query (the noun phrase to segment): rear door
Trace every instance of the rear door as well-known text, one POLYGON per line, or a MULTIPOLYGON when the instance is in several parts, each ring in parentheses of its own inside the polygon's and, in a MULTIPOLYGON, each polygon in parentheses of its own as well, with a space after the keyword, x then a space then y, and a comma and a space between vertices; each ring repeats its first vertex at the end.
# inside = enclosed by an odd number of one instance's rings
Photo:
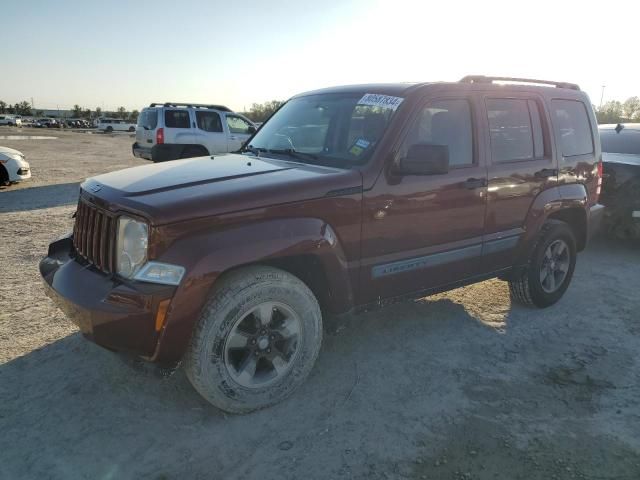
POLYGON ((244 143, 251 135, 250 129, 253 127, 248 121, 237 115, 231 114, 226 114, 226 126, 228 131, 227 136, 228 134, 227 141, 228 151, 232 152, 240 149, 244 143))
POLYGON ((210 154, 223 153, 227 152, 227 137, 223 127, 222 119, 219 113, 212 110, 197 109, 193 111, 195 116, 194 129, 194 143, 205 146, 210 154))
POLYGON ((543 100, 535 95, 519 94, 508 94, 502 95, 488 94, 483 97, 484 119, 487 124, 489 151, 487 206, 483 252, 486 270, 498 270, 512 265, 518 243, 524 231, 525 220, 535 198, 545 189, 556 186, 558 181, 558 166, 552 150, 549 117, 545 109, 543 100))
POLYGON ((152 108, 147 108, 142 110, 138 117, 138 120, 136 128, 136 141, 140 147, 145 147, 149 148, 154 145, 156 137, 155 132, 158 125, 158 109, 152 108))
POLYGON ((192 121, 190 110, 186 108, 164 108, 164 140, 165 144, 188 144, 190 145, 195 143, 194 132, 191 127, 192 121))

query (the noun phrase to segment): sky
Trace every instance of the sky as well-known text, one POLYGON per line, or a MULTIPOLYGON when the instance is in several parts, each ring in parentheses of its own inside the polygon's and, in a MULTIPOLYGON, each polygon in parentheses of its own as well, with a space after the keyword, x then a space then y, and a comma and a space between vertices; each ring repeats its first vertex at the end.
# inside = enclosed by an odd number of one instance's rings
POLYGON ((496 75, 548 79, 578 83, 598 106, 604 84, 604 101, 640 95, 640 65, 635 41, 640 0, 594 1, 533 0, 524 2, 493 0, 462 1, 362 0, 271 1, 167 0, 106 1, 46 0, 13 1, 0 0, 0 21, 3 41, 0 47, 0 100, 11 103, 27 100, 40 109, 70 108, 76 103, 85 108, 113 110, 122 105, 129 110, 140 109, 151 102, 171 101, 225 104, 238 112, 268 100, 284 100, 299 92, 335 85, 404 81, 455 81, 468 74, 496 75))

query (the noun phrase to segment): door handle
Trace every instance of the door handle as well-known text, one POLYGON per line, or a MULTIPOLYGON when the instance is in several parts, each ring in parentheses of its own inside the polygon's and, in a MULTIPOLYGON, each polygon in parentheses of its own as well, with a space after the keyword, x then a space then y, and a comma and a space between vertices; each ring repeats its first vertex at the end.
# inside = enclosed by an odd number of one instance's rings
POLYGON ((548 178, 554 176, 558 176, 558 170, 556 169, 543 169, 539 171, 538 171, 534 174, 536 178, 548 178))
POLYGON ((474 189, 484 187, 488 186, 487 185, 487 179, 485 178, 468 178, 464 183, 464 187, 468 189, 474 189))
POLYGON ((229 138, 232 140, 236 140, 238 138, 235 136, 230 136, 229 138))

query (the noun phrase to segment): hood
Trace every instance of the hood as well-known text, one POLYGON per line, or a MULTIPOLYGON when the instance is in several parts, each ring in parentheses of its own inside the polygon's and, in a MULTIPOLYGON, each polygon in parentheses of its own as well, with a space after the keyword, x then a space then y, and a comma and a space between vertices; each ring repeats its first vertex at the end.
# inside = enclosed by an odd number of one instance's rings
POLYGON ((105 202, 112 211, 121 208, 146 216, 157 226, 196 218, 319 198, 337 190, 363 186, 359 170, 349 170, 234 154, 227 154, 214 157, 203 157, 152 164, 109 173, 86 180, 81 186, 89 195, 105 202))
POLYGON ((19 151, 8 147, 0 146, 0 155, 3 154, 9 154, 18 155, 22 157, 24 157, 24 155, 19 151))
POLYGON ((640 154, 628 154, 614 153, 602 152, 602 158, 603 162, 608 163, 615 163, 631 165, 640 166, 640 154))

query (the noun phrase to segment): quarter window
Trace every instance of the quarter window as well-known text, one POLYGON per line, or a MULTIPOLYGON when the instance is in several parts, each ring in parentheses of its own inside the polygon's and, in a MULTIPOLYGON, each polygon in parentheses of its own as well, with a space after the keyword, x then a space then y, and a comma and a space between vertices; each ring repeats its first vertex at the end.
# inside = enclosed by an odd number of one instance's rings
POLYGON ((211 111, 196 111, 196 119, 198 128, 205 131, 210 132, 223 132, 220 116, 218 113, 211 111))
POLYGON ((406 156, 410 147, 417 144, 436 145, 447 145, 449 150, 449 162, 451 167, 469 166, 473 164, 473 141, 471 107, 466 99, 452 99, 433 102, 422 109, 411 128, 401 151, 401 156, 406 156))
POLYGON ((492 157, 493 163, 530 160, 544 157, 544 142, 542 124, 538 104, 534 100, 518 99, 492 99, 486 99, 486 105, 490 131, 492 157))
POLYGON ((230 133, 239 134, 249 134, 249 129, 251 126, 248 122, 241 118, 236 116, 229 116, 229 114, 226 118, 227 123, 230 133))
POLYGON ((165 110, 164 114, 165 120, 165 126, 169 128, 190 128, 190 123, 189 114, 188 110, 165 110))
POLYGON ((555 131, 560 143, 562 154, 565 157, 590 154, 594 152, 593 140, 592 136, 590 123, 585 106, 582 102, 571 100, 552 100, 553 116, 555 131))

